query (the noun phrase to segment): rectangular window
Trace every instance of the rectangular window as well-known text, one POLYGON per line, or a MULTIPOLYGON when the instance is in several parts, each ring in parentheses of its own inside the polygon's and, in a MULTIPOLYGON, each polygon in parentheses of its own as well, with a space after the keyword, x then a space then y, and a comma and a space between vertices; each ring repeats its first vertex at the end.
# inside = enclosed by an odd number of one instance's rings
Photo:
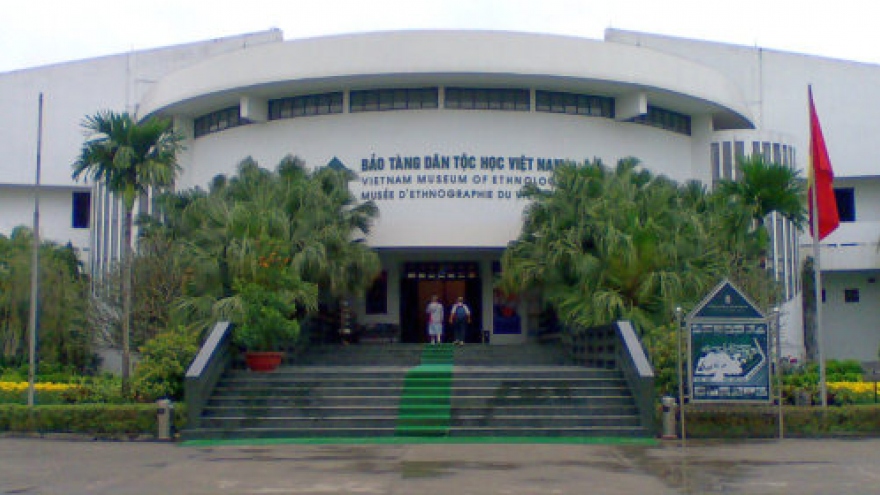
POLYGON ((76 229, 82 229, 89 228, 90 224, 91 202, 91 192, 73 192, 72 197, 72 227, 76 229))
POLYGON ((515 111, 529 111, 530 105, 530 91, 526 89, 503 89, 481 88, 461 88, 451 87, 445 89, 445 109, 465 109, 515 111))
POLYGON ((720 179, 720 146, 718 142, 714 143, 711 143, 710 152, 710 156, 712 176, 712 181, 713 187, 717 185, 720 179))
POLYGON ((319 115, 335 114, 342 113, 343 92, 334 92, 319 94, 298 96, 294 97, 270 100, 268 104, 269 110, 269 119, 274 120, 319 115))
POLYGON ((844 289, 844 303, 858 303, 860 300, 860 294, 859 289, 855 289, 851 288, 852 289, 844 289))
POLYGON ((235 127, 248 123, 240 118, 240 107, 235 106, 220 110, 198 117, 194 119, 194 137, 200 137, 207 134, 223 131, 228 128, 235 127))
POLYGON ((723 142, 722 167, 722 178, 728 180, 734 180, 733 175, 733 162, 732 151, 730 142, 723 142))
POLYGON ((538 90, 535 95, 536 105, 536 111, 543 112, 602 117, 613 118, 613 99, 606 97, 590 95, 559 92, 544 91, 538 90))
POLYGON ((438 88, 396 88, 394 89, 364 90, 354 90, 350 92, 350 112, 355 113, 359 112, 372 111, 407 110, 438 108, 438 88))
POLYGON ((837 206, 839 218, 841 222, 854 222, 856 219, 854 189, 852 188, 835 188, 834 190, 837 206))
POLYGON ((631 120, 632 122, 659 128, 681 134, 691 135, 691 120, 690 116, 661 108, 648 105, 648 114, 637 116, 631 120))

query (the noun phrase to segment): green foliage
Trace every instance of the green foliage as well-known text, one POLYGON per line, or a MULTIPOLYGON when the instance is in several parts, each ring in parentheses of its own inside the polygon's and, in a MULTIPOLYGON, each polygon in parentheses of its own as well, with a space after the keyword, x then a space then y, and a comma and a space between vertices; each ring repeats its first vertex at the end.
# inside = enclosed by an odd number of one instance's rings
POLYGON ((654 369, 655 375, 655 389, 658 397, 667 396, 678 396, 678 361, 676 357, 678 350, 676 339, 677 334, 674 324, 653 328, 642 336, 642 343, 654 369))
POLYGON ((279 350, 282 345, 295 342, 299 336, 300 325, 293 317, 297 308, 293 301, 283 299, 279 293, 267 290, 256 284, 250 283, 243 286, 238 292, 244 307, 243 315, 240 321, 235 322, 232 339, 234 344, 242 348, 253 351, 262 351, 279 350))
MULTIPOLYGON (((858 360, 826 360, 826 382, 857 382, 861 380, 864 372, 862 365, 858 360)), ((795 387, 803 387, 814 386, 819 383, 819 370, 818 363, 808 363, 803 366, 793 370, 783 375, 783 384, 795 387)))
MULTIPOLYGON (((60 246, 50 242, 41 242, 40 253, 38 316, 39 320, 38 361, 41 367, 60 365, 76 369, 82 372, 87 371, 93 362, 91 337, 86 324, 85 315, 88 286, 88 281, 79 263, 76 251, 70 245, 60 246)), ((0 236, 0 366, 20 366, 28 361, 28 340, 30 305, 31 267, 33 236, 30 230, 24 227, 15 228, 10 237, 0 236)))
POLYGON ((191 190, 162 199, 167 222, 161 226, 184 244, 184 294, 175 306, 179 320, 203 329, 224 318, 237 324, 238 344, 250 343, 265 347, 293 337, 299 331, 298 322, 317 308, 318 287, 327 298, 340 297, 368 286, 379 269, 378 256, 359 239, 369 228, 378 211, 373 203, 358 203, 347 187, 350 176, 325 167, 310 173, 297 158, 285 158, 274 172, 261 168, 251 159, 244 160, 233 177, 217 176, 207 191, 191 190), (277 326, 281 336, 266 336, 271 342, 259 342, 258 334, 267 326, 277 326), (261 310, 249 307, 255 304, 267 306, 261 310))
POLYGON ((554 190, 544 191, 533 185, 524 188, 524 194, 533 201, 527 208, 523 232, 503 255, 504 270, 500 285, 505 291, 515 293, 535 286, 543 288, 545 299, 554 307, 565 324, 586 327, 600 326, 619 319, 631 320, 643 334, 673 321, 675 305, 693 305, 712 287, 726 277, 742 287, 774 287, 767 274, 759 265, 759 238, 744 235, 735 243, 726 234, 735 225, 744 232, 752 218, 748 211, 730 208, 721 198, 710 195, 697 183, 681 185, 663 176, 654 176, 633 159, 623 159, 612 169, 597 161, 584 166, 562 165, 554 171, 554 190))
MULTIPOLYGON (((70 433, 88 435, 96 438, 109 439, 153 438, 157 432, 157 406, 153 404, 138 404, 116 405, 100 404, 78 405, 55 405, 31 407, 20 405, 0 405, 0 432, 59 433, 70 433)), ((174 426, 179 429, 185 426, 186 410, 184 404, 174 404, 174 426)))
POLYGON ((159 398, 170 398, 178 401, 183 397, 185 373, 188 367, 198 352, 199 348, 198 334, 181 327, 158 334, 141 348, 141 359, 135 370, 133 380, 133 391, 137 400, 144 402, 154 401, 159 398))
POLYGON ((122 404, 131 402, 131 398, 122 393, 122 381, 121 377, 109 373, 105 373, 97 376, 80 377, 72 383, 79 385, 67 391, 62 395, 66 404, 122 404))
POLYGON ((566 164, 554 169, 553 190, 544 190, 531 183, 523 189, 523 195, 531 200, 520 237, 504 252, 500 289, 511 294, 540 288, 546 304, 558 314, 565 332, 606 325, 615 320, 631 320, 640 333, 657 373, 657 389, 664 394, 677 386, 674 343, 676 305, 688 311, 725 277, 744 290, 759 307, 768 307, 777 302, 782 291, 763 264, 769 237, 760 220, 771 211, 779 211, 796 222, 803 209, 797 174, 784 167, 756 159, 742 165, 748 170, 743 184, 731 183, 711 194, 698 182, 679 183, 650 173, 635 158, 626 158, 612 168, 597 160, 584 165, 566 164), (787 188, 775 190, 781 181, 787 188))
POLYGON ((807 220, 805 183, 797 169, 777 163, 767 163, 761 154, 755 154, 748 157, 738 157, 738 166, 741 179, 737 181, 725 180, 720 181, 718 188, 719 193, 741 204, 759 224, 773 211, 790 220, 798 227, 802 227, 807 220))
MULTIPOLYGON (((740 406, 686 407, 686 424, 688 438, 772 438, 778 436, 778 408, 771 406, 751 406, 746 407, 740 406)), ((783 407, 785 437, 825 437, 842 435, 880 436, 880 405, 861 405, 828 408, 788 406, 783 407)))

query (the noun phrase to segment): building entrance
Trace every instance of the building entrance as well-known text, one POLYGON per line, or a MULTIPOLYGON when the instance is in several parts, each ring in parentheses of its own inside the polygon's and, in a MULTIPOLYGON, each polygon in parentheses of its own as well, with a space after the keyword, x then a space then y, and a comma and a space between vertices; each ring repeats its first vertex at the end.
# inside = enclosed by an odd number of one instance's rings
POLYGON ((449 310, 458 297, 463 297, 471 310, 471 323, 468 333, 467 341, 474 342, 479 341, 481 316, 481 281, 479 277, 479 265, 475 262, 441 262, 437 263, 406 263, 401 281, 401 316, 401 338, 402 342, 417 343, 427 342, 427 317, 425 310, 432 296, 437 295, 445 310, 444 327, 444 341, 452 341, 451 329, 448 323, 449 310))

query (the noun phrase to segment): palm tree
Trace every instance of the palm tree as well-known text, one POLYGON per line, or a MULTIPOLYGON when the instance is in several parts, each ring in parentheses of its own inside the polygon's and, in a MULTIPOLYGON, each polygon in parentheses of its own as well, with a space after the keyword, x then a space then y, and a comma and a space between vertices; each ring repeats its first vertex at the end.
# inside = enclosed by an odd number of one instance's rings
POLYGON ((799 228, 806 224, 807 216, 805 205, 805 187, 799 170, 774 162, 768 163, 759 153, 746 157, 740 157, 738 161, 741 177, 738 181, 722 180, 717 187, 718 193, 739 202, 749 212, 758 226, 763 226, 764 220, 770 213, 775 211, 799 228))
MULTIPOLYGON (((741 177, 737 181, 723 180, 717 186, 713 198, 721 214, 722 221, 719 229, 731 246, 730 251, 736 257, 734 268, 739 268, 741 263, 757 259, 760 265, 766 262, 770 233, 764 226, 766 217, 775 212, 798 228, 804 227, 807 221, 805 182, 796 169, 774 162, 767 162, 761 154, 755 154, 747 157, 739 157, 738 162, 741 177)), ((771 290, 765 295, 775 302, 779 295, 775 293, 778 288, 776 284, 765 285, 758 281, 751 288, 747 282, 740 285, 754 297, 758 292, 767 292, 768 286, 771 290)))
POLYGON ((109 192, 117 196, 122 200, 125 213, 124 226, 124 246, 122 262, 123 269, 122 374, 123 393, 127 394, 129 387, 130 365, 131 285, 132 233, 134 204, 138 197, 150 189, 171 186, 179 170, 175 155, 182 149, 182 137, 173 130, 170 121, 153 118, 140 122, 127 112, 102 111, 83 120, 82 126, 87 135, 78 158, 73 165, 73 178, 78 179, 83 176, 104 184, 109 192))
POLYGON ((309 172, 297 157, 285 157, 274 171, 261 168, 251 159, 243 159, 233 177, 217 176, 206 193, 181 192, 179 204, 185 204, 179 221, 170 219, 182 228, 181 237, 192 260, 188 264, 197 275, 190 278, 189 295, 177 306, 192 325, 202 327, 220 317, 240 317, 244 308, 239 293, 241 288, 255 284, 273 291, 285 291, 289 306, 297 308, 297 318, 315 307, 319 290, 324 297, 340 297, 368 285, 379 269, 378 256, 362 242, 378 210, 373 203, 358 203, 348 188, 349 177, 342 172, 327 168, 309 172), (261 274, 268 262, 287 275, 286 282, 263 280, 261 274))
POLYGON ((528 186, 523 192, 532 201, 526 210, 522 235, 510 245, 503 258, 504 270, 500 283, 502 289, 515 292, 530 287, 540 288, 546 300, 566 323, 587 327, 605 324, 619 318, 631 319, 644 334, 671 321, 675 306, 694 304, 722 278, 729 278, 742 287, 756 289, 758 302, 765 303, 772 299, 774 285, 760 265, 760 240, 753 225, 753 210, 741 207, 741 201, 722 194, 708 194, 704 185, 692 181, 682 185, 644 170, 636 159, 627 158, 611 169, 598 160, 584 166, 566 165, 554 171, 554 187, 551 191, 528 186))

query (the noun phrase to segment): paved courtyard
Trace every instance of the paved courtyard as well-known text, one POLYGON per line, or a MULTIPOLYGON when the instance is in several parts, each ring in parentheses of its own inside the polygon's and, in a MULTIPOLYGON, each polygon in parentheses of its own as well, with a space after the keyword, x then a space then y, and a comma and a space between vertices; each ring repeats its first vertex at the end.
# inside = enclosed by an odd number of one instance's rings
POLYGON ((724 442, 689 441, 685 449, 676 441, 663 441, 656 445, 438 444, 376 445, 301 445, 293 444, 244 446, 222 445, 193 447, 151 442, 103 442, 16 438, 0 438, 0 494, 115 494, 295 494, 299 495, 374 494, 453 495, 486 494, 721 494, 880 494, 880 439, 856 440, 799 440, 724 442))

